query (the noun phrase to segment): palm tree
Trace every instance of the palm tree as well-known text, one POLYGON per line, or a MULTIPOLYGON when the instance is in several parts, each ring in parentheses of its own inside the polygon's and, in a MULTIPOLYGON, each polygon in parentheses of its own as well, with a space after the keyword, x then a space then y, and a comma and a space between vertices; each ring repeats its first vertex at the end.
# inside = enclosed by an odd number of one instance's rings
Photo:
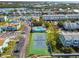
POLYGON ((56 48, 56 45, 57 41, 59 38, 58 28, 57 30, 54 25, 55 24, 50 24, 49 29, 47 29, 51 32, 49 33, 48 34, 48 42, 51 43, 52 49, 53 47, 55 51, 56 48))

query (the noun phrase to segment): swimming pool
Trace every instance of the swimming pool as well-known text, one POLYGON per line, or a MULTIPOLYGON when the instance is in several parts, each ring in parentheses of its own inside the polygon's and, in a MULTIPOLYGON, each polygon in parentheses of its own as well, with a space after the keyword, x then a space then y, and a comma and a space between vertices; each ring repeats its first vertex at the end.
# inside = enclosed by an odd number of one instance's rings
POLYGON ((45 32, 46 30, 46 28, 39 26, 38 27, 34 27, 32 28, 32 32, 45 32))

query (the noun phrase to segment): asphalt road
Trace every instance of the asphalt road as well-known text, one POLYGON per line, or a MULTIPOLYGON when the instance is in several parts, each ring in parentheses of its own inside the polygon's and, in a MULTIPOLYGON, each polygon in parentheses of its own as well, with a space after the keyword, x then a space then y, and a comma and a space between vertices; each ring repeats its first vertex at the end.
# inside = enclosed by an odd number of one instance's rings
POLYGON ((25 58, 26 50, 26 46, 28 45, 29 41, 30 30, 31 30, 29 26, 27 25, 24 30, 25 32, 25 37, 24 35, 25 40, 24 44, 20 52, 20 58, 25 58))

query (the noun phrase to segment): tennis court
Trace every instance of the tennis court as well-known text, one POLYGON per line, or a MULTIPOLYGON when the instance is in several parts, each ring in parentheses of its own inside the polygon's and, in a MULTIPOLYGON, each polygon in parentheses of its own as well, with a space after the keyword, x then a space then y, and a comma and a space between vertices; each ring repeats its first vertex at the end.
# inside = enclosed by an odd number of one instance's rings
POLYGON ((42 55, 48 55, 49 54, 48 51, 46 44, 46 33, 32 33, 31 41, 30 45, 29 54, 42 55))

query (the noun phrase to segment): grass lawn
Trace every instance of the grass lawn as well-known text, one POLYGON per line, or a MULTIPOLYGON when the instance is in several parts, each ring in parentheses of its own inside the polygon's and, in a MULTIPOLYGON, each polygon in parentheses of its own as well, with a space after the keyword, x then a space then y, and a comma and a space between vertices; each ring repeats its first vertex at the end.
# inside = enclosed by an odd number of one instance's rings
POLYGON ((34 43, 37 41, 34 41, 34 35, 41 35, 43 33, 32 33, 32 35, 30 41, 30 46, 29 51, 29 55, 33 54, 34 55, 49 55, 47 48, 38 48, 34 47, 34 43))

